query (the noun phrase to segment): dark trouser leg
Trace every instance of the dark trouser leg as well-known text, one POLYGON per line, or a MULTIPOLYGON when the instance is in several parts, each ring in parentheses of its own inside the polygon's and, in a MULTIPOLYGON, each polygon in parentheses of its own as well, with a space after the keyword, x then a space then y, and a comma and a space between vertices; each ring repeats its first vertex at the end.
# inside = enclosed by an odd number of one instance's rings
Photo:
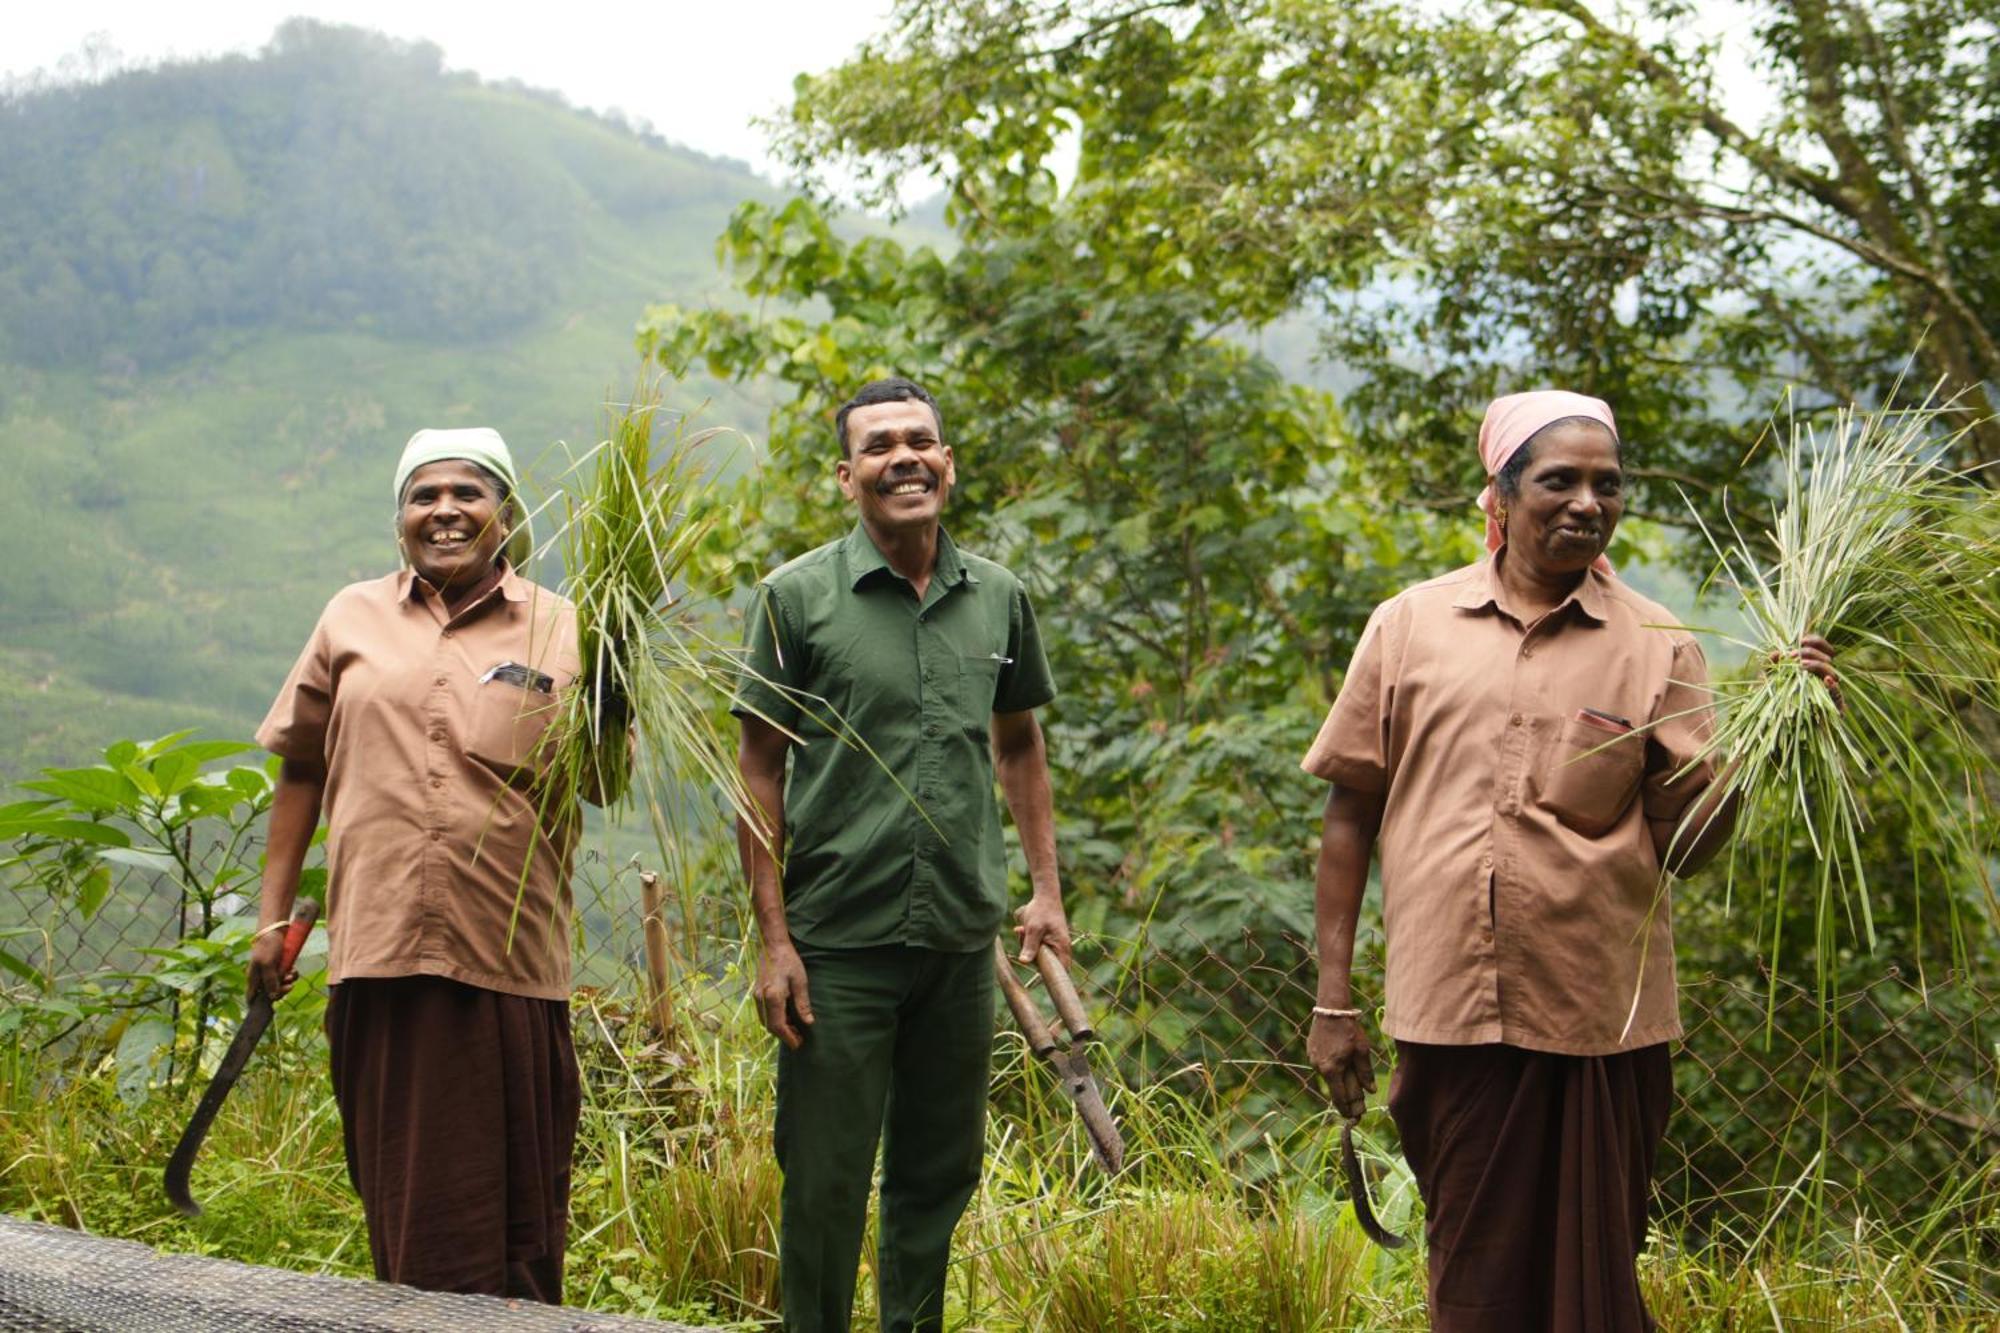
POLYGON ((1667 1045, 1662 1044, 1614 1056, 1575 1060, 1567 1070, 1563 1110, 1561 1196, 1551 1288, 1551 1327, 1559 1333, 1595 1333, 1599 1330, 1655 1329, 1638 1291, 1635 1264, 1646 1237, 1653 1170, 1672 1107, 1672 1074, 1667 1045))
POLYGON ((878 1290, 882 1333, 934 1333, 942 1327, 945 1282, 951 1236, 980 1179, 994 1021, 992 952, 984 949, 969 954, 925 954, 903 1010, 896 1046, 883 1152, 878 1290))
POLYGON ((1671 1106, 1670 1062, 1664 1044, 1605 1058, 1558 1056, 1501 1046, 1449 1047, 1400 1042, 1389 1104, 1426 1205, 1432 1327, 1438 1333, 1519 1333, 1528 1329, 1564 1333, 1634 1333, 1654 1327, 1640 1300, 1634 1264, 1644 1240, 1652 1164, 1671 1106))
POLYGON ((430 1289, 560 1301, 571 1153, 580 1105, 580 1091, 564 1003, 494 993, 443 978, 417 977, 347 981, 334 988, 326 1019, 333 1084, 341 1116, 349 1175, 362 1199, 377 1278, 430 1289))
POLYGON ((793 1333, 843 1333, 849 1325, 870 1187, 894 1056, 898 1010, 908 971, 899 949, 802 951, 815 1020, 800 1051, 779 1048, 773 1144, 783 1177, 780 1226, 780 1281, 786 1329, 793 1333))

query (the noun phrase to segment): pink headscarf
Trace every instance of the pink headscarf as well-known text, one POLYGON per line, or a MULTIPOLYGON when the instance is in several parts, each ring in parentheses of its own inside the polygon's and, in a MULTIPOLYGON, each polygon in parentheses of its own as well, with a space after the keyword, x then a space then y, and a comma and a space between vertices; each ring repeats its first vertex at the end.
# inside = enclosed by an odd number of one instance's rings
MULTIPOLYGON (((1502 396, 1489 403, 1478 436, 1479 452, 1490 482, 1476 500, 1485 517, 1485 546, 1488 551, 1497 551, 1503 543, 1503 533, 1495 516, 1496 498, 1491 480, 1536 432, 1556 421, 1572 417, 1586 417, 1600 422, 1617 438, 1615 422, 1609 405, 1597 398, 1561 390, 1541 390, 1502 396)), ((1609 563, 1601 554, 1592 567, 1607 575, 1613 571, 1609 563)))

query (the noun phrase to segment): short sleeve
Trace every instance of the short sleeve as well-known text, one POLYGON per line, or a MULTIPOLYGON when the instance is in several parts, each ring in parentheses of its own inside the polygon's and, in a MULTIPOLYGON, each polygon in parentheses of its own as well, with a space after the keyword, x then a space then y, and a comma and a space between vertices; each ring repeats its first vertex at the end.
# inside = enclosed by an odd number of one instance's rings
POLYGON ((787 730, 795 730, 802 713, 795 699, 805 677, 801 646, 780 592, 774 585, 767 583, 759 585, 748 612, 745 635, 744 673, 739 679, 730 711, 738 717, 757 716, 787 730))
POLYGON ((1364 630, 1337 697, 1300 766, 1308 773, 1330 782, 1359 791, 1380 793, 1387 789, 1389 778, 1388 733, 1393 684, 1385 664, 1385 645, 1388 604, 1376 609, 1364 630))
POLYGON ((1020 712, 1045 705, 1055 697, 1056 691, 1031 602, 1025 589, 1017 585, 1012 593, 1007 657, 1013 659, 999 672, 993 708, 995 712, 1020 712))
POLYGON ((303 762, 325 762, 332 701, 331 647, 327 626, 328 615, 324 612, 255 735, 256 744, 283 758, 303 762))
POLYGON ((1677 641, 1670 675, 1658 711, 1648 731, 1643 800, 1645 815, 1652 820, 1676 820, 1706 791, 1716 775, 1712 761, 1701 758, 1714 730, 1714 704, 1704 655, 1697 641, 1690 638, 1677 641))

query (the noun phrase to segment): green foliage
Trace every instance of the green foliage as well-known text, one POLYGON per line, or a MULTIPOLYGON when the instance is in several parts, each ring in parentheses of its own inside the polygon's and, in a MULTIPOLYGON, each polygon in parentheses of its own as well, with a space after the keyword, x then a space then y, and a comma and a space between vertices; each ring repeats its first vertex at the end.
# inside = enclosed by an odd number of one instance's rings
MULTIPOLYGON (((1711 490, 1736 476, 1757 409, 1777 385, 1800 384, 1806 406, 1884 398, 1918 332, 1930 329, 1924 364, 1983 419, 2000 361, 2000 209, 1993 142, 2000 111, 1989 15, 1978 8, 1891 0, 1839 7, 1801 0, 1695 18, 1679 0, 1656 0, 1623 12, 1571 0, 1426 6, 1201 0, 1135 5, 1116 0, 903 0, 881 35, 840 68, 802 80, 781 141, 794 167, 816 181, 861 180, 865 200, 888 203, 919 172, 942 177, 962 241, 993 256, 1051 230, 1106 295, 1141 277, 1149 292, 1178 292, 1207 326, 1260 325, 1297 306, 1315 313, 1329 352, 1357 381, 1342 405, 1375 470, 1431 502, 1464 502, 1479 484, 1469 445, 1482 403, 1495 392, 1555 382, 1605 397, 1617 409, 1639 478, 1711 490), (1768 92, 1761 122, 1732 120, 1730 89, 1749 79, 1768 92)), ((1967 460, 2000 458, 2000 422, 1966 437, 1967 460)))
MULTIPOLYGON (((10 469, 0 493, 0 560, 10 572, 0 620, 0 780, 90 761, 108 734, 146 735, 197 723, 212 736, 250 733, 330 594, 395 567, 388 480, 399 446, 417 426, 495 425, 513 444, 533 500, 550 479, 549 441, 591 438, 607 386, 632 382, 632 313, 664 292, 695 303, 716 287, 711 241, 736 203, 773 192, 744 168, 699 157, 525 91, 435 72, 435 53, 307 24, 259 56, 171 65, 86 86, 16 90, 0 108, 0 324, 22 335, 0 334, 0 450, 10 469), (212 184, 230 161, 243 189, 240 211, 211 226, 175 203, 156 207, 147 182, 179 169, 159 145, 186 141, 212 184), (143 314, 146 256, 195 266, 203 299, 143 314), (67 265, 84 289, 52 325, 40 305, 13 294, 67 265), (74 340, 61 322, 109 311, 110 331, 74 340), (77 171, 103 159, 102 188, 80 188, 77 171)), ((718 425, 755 420, 743 394, 696 384, 718 425)))
POLYGON ((0 196, 0 358, 41 367, 97 363, 110 356, 148 368, 207 353, 223 329, 365 330, 394 338, 476 343, 523 332, 564 295, 564 276, 589 243, 587 216, 597 207, 634 219, 674 205, 677 185, 740 194, 747 174, 686 153, 634 177, 631 155, 588 135, 573 135, 582 153, 534 143, 541 112, 466 75, 445 76, 439 48, 299 19, 284 23, 258 58, 162 66, 82 88, 34 88, 0 101, 0 175, 11 187, 0 196))
MULTIPOLYGON (((203 768, 255 748, 243 742, 194 740, 180 731, 150 742, 117 741, 104 749, 101 763, 84 768, 50 768, 21 786, 40 795, 0 808, 0 872, 11 891, 0 953, 9 1004, 0 1014, 0 1036, 54 1044, 91 1019, 118 1018, 108 1031, 120 1096, 130 1103, 143 1102, 156 1085, 186 1088, 199 1072, 211 1029, 240 1017, 259 866, 255 829, 270 807, 278 761, 203 768), (89 928, 121 936, 135 927, 168 930, 168 944, 136 948, 125 961, 86 975, 59 975, 51 962, 57 929, 89 928)), ((315 867, 303 873, 299 891, 314 898, 324 894, 325 870, 315 867)))

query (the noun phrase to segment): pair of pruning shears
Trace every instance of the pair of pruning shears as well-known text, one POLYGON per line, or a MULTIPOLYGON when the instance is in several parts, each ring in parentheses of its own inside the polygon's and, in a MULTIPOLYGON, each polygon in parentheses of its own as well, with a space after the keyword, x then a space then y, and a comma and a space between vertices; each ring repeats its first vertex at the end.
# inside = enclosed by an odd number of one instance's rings
POLYGON ((1031 1052, 1052 1069, 1081 1116, 1096 1161, 1107 1173, 1116 1174, 1122 1167, 1125 1147, 1092 1072, 1086 1047, 1096 1037, 1072 980, 1059 955, 1045 945, 1037 953, 1036 966, 1051 997, 1069 1042, 1060 1045, 1015 971, 1005 944, 996 938, 994 949, 998 981, 1031 1052))

